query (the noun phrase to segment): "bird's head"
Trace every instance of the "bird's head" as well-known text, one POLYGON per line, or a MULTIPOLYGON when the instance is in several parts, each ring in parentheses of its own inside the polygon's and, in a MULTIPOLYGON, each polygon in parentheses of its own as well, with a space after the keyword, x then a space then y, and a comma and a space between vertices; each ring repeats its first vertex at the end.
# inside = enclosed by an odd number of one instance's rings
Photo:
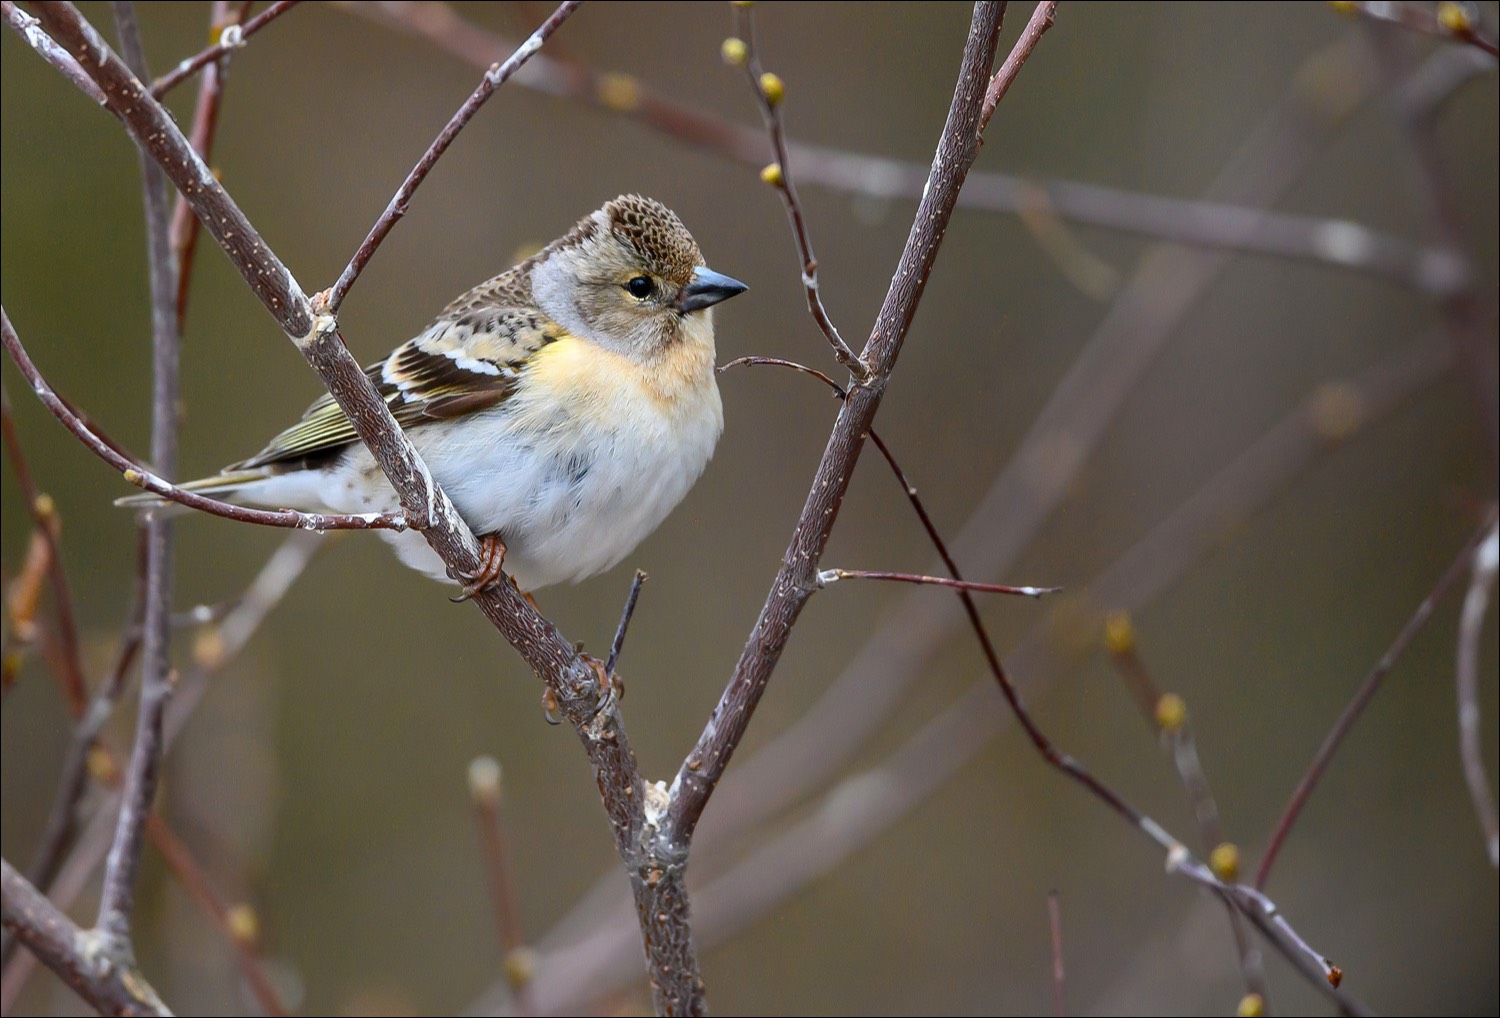
POLYGON ((676 215, 658 201, 636 195, 624 195, 605 204, 539 255, 530 280, 537 304, 571 333, 637 360, 650 358, 681 342, 712 344, 711 307, 747 289, 745 284, 707 268, 698 245, 676 215))

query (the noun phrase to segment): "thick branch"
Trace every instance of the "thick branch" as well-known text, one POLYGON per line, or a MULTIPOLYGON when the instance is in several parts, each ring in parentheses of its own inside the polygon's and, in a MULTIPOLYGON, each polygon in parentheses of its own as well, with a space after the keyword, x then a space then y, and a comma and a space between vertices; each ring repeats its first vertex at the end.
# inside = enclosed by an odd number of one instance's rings
POLYGON ((171 1015, 138 971, 121 966, 100 949, 94 933, 81 930, 17 872, 8 861, 0 860, 0 921, 46 965, 102 1014, 125 1015, 171 1015))

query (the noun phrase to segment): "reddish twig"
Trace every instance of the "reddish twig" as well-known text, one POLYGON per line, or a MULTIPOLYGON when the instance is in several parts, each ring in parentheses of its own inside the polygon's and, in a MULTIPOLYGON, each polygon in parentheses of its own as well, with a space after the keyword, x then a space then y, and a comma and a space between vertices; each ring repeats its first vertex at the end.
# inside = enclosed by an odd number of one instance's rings
POLYGON ((581 4, 582 0, 566 0, 505 60, 492 65, 471 95, 454 114, 407 176, 326 297, 326 310, 336 314, 348 292, 385 238, 408 210, 410 199, 440 158, 483 104, 540 49, 548 37, 568 19, 581 4))
POLYGON ((469 791, 476 813, 497 930, 502 944, 506 977, 522 1014, 534 1014, 528 989, 532 974, 532 962, 524 939, 513 864, 511 860, 503 816, 501 766, 493 757, 481 756, 471 762, 468 774, 469 791))
POLYGON ((74 600, 61 557, 60 526, 55 503, 38 489, 16 431, 7 391, 0 386, 0 433, 34 528, 47 548, 47 575, 53 591, 53 606, 63 671, 59 677, 67 700, 73 710, 80 710, 87 697, 74 600))
POLYGON ((216 42, 193 56, 182 61, 170 71, 153 81, 150 88, 151 94, 158 99, 199 70, 222 59, 235 49, 242 47, 249 38, 297 4, 300 0, 277 0, 256 16, 241 26, 237 21, 231 21, 223 25, 216 34, 216 42))
POLYGON ((254 935, 248 935, 243 922, 237 921, 235 910, 223 899, 186 844, 167 825, 154 811, 147 820, 146 831, 152 843, 188 895, 230 945, 241 973, 262 1011, 274 1018, 290 1014, 256 952, 254 935))
POLYGON ((986 91, 979 127, 979 132, 982 136, 998 104, 1004 97, 1041 38, 1054 24, 1057 4, 1055 0, 1041 0, 1036 5, 1030 18, 1021 35, 1000 68, 991 79, 986 91))
MULTIPOLYGON (((195 105, 191 133, 191 144, 205 162, 210 159, 222 102, 228 59, 226 53, 207 65, 201 80, 195 105)), ((183 196, 179 194, 175 197, 170 235, 172 247, 178 261, 178 290, 176 304, 179 331, 185 327, 186 313, 199 234, 199 223, 183 196)), ((211 16, 211 31, 216 39, 232 30, 237 30, 248 4, 232 5, 226 0, 214 0, 211 16)))
POLYGON ((1274 829, 1255 875, 1254 887, 1260 889, 1264 887, 1282 846, 1339 747, 1387 676, 1414 639, 1430 619, 1437 605, 1462 576, 1473 560, 1473 556, 1495 523, 1496 509, 1492 506, 1482 526, 1467 540, 1457 556, 1448 566, 1371 671, 1366 676, 1324 740, 1290 798, 1274 829))

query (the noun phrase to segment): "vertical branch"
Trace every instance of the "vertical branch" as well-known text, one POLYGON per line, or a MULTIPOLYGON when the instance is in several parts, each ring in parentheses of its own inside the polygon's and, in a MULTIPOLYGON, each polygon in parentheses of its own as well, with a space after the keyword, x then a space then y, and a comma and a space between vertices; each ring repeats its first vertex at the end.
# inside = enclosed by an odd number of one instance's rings
POLYGON ((1471 558, 1472 576, 1460 618, 1456 668, 1460 753, 1465 779, 1485 840, 1487 853, 1492 866, 1500 866, 1500 826, 1494 797, 1485 772, 1480 737, 1481 718, 1478 689, 1479 650, 1484 622, 1500 568, 1500 532, 1493 522, 1488 533, 1471 558))
MULTIPOLYGON (((141 696, 133 748, 127 769, 119 819, 107 861, 97 926, 119 951, 130 952, 130 923, 143 836, 158 782, 162 752, 162 719, 171 694, 170 658, 172 537, 169 520, 158 515, 147 523, 147 592, 143 634, 141 696)), ((145 148, 140 150, 151 288, 153 371, 152 458, 157 470, 175 474, 180 340, 177 322, 177 272, 169 237, 169 210, 165 176, 145 148)), ((133 4, 124 1, 113 4, 125 58, 139 79, 148 75, 133 4)))

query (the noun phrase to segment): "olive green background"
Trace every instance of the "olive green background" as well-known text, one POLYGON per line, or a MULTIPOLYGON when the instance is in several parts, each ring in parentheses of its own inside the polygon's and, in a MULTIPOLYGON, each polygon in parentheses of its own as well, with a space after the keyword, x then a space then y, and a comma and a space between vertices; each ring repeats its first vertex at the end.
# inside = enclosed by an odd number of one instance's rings
MULTIPOLYGON (((477 753, 504 764, 507 818, 527 936, 538 940, 616 860, 584 757, 569 730, 543 724, 539 684, 479 614, 401 566, 371 534, 333 541, 212 689, 165 765, 164 811, 231 899, 255 904, 271 969, 303 1013, 454 1013, 497 982, 500 957, 464 774, 477 753)), ((1012 725, 939 791, 781 906, 701 957, 717 1013, 1028 1013, 1051 1007, 1046 892, 1060 891, 1071 1012, 1227 1013, 1243 991, 1221 910, 1186 882, 1163 874, 1160 854, 1082 790, 1043 766, 1012 725)), ((1335 715, 1455 553, 1494 491, 1473 406, 1451 376, 1318 461, 1138 616, 1142 652, 1161 684, 1185 694, 1228 831, 1255 862, 1282 804, 1335 715)), ((652 194, 678 211, 713 265, 752 287, 718 312, 720 361, 752 352, 833 364, 803 305, 797 262, 777 195, 747 166, 512 83, 489 103, 435 170, 344 306, 343 335, 365 362, 411 336, 450 298, 622 191, 652 194)), ((1495 1013, 1498 888, 1459 774, 1452 672, 1458 598, 1450 597, 1392 675, 1293 835, 1269 889, 1296 927, 1347 971, 1347 989, 1384 1012, 1495 1013)), ((1331 266, 1242 256, 1188 316, 1011 575, 981 579, 1079 588, 1317 387, 1387 357, 1439 321, 1430 297, 1331 266)), ((1067 5, 993 121, 976 168, 1198 198, 1319 47, 1373 30, 1322 5, 1067 5)), ((662 528, 612 573, 537 597, 565 634, 603 653, 634 566, 650 573, 622 663, 627 726, 647 777, 668 779, 703 725, 766 595, 836 409, 815 381, 760 368, 722 377, 728 430, 704 478, 662 528)), ((308 290, 330 285, 413 162, 478 80, 478 71, 430 45, 329 5, 303 4, 234 56, 214 162, 234 197, 308 290)), ((132 450, 149 448, 149 320, 136 152, 118 126, 6 31, 3 42, 3 301, 49 380, 132 450)), ((963 210, 954 221, 878 421, 945 533, 956 534, 1110 304, 1075 287, 1016 217, 963 210)), ((762 58, 786 80, 788 130, 801 141, 927 162, 951 95, 969 7, 927 4, 758 6, 762 58)), ((182 476, 200 476, 251 452, 317 395, 318 383, 217 249, 200 250, 183 354, 182 476)), ((128 608, 135 552, 132 518, 109 503, 129 489, 50 420, 9 365, 3 375, 34 472, 59 505, 91 677, 103 671, 128 608)), ((737 122, 759 123, 743 78, 720 63, 728 6, 589 4, 555 36, 566 54, 737 122)), ((1196 846, 1191 816, 1169 763, 1097 647, 1031 697, 1048 733, 1126 796, 1196 846)), ((1376 97, 1335 134, 1279 209, 1354 220, 1415 240, 1424 228, 1409 157, 1387 97, 1376 97)), ((827 305, 850 342, 863 343, 909 228, 914 202, 860 198, 803 184, 827 305)), ((741 752, 750 754, 806 711, 908 591, 849 582, 816 595, 802 618, 741 752)), ((148 849, 138 914, 142 967, 179 1012, 252 1011, 225 946, 148 849)), ((33 655, 3 707, 3 852, 24 866, 42 824, 71 726, 54 687, 33 655)), ((1497 86, 1493 71, 1465 85, 1443 109, 1437 139, 1484 295, 1496 290, 1497 86)), ((932 551, 881 462, 865 457, 824 564, 927 572, 932 551)), ((191 516, 177 526, 179 607, 234 598, 284 534, 191 516)), ((985 673, 971 636, 958 628, 845 775, 874 765, 985 673)), ((158 72, 203 44, 207 6, 142 4, 143 33, 158 72)), ((1049 604, 993 597, 982 604, 1003 651, 1048 617, 1049 604)), ((1150 241, 1081 227, 1077 241, 1127 278, 1150 241)), ((532 4, 461 5, 464 16, 518 39, 551 8, 532 4)), ((1484 759, 1496 774, 1495 611, 1489 610, 1482 658, 1484 759)), ((7 468, 2 543, 7 578, 22 561, 29 525, 7 468)), ((1279 960, 1271 958, 1272 1005, 1285 1013, 1327 1009, 1279 960)), ((82 1006, 45 973, 34 978, 16 1013, 72 1013, 82 1006)), ((650 1006, 639 977, 604 1010, 650 1006)), ((765 835, 824 808, 813 790, 765 835)), ((1422 56, 1444 43, 1403 35, 1395 44, 1422 56)), ((1012 6, 1005 47, 1030 9, 1012 6)), ((194 87, 171 98, 186 123, 194 87)))

